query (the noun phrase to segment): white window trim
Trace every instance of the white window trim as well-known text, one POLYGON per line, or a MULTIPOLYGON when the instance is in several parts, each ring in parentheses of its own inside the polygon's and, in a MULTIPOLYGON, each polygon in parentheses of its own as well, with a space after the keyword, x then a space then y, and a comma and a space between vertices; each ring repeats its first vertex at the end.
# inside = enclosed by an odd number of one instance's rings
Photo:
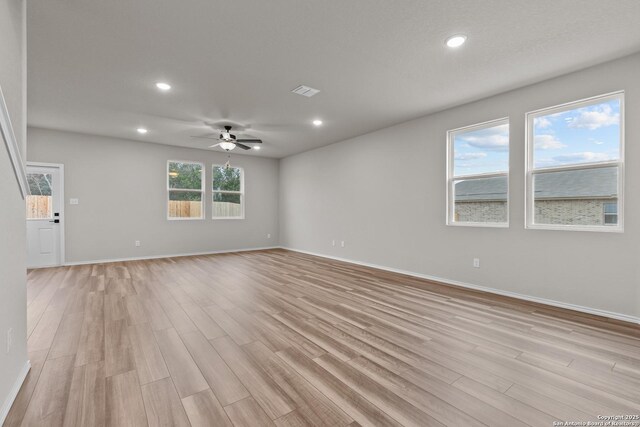
MULTIPOLYGON (((450 130, 447 131, 447 156, 446 179, 447 184, 446 199, 446 225, 450 226, 471 227, 509 228, 510 208, 510 198, 509 169, 505 172, 496 172, 477 174, 454 176, 454 138, 457 133, 465 132, 497 126, 504 124, 511 125, 508 117, 504 117, 496 119, 450 130), (503 223, 487 222, 457 222, 454 217, 455 213, 454 205, 455 199, 455 194, 453 186, 454 181, 465 179, 472 179, 498 177, 501 176, 507 176, 507 221, 503 223)), ((509 127, 509 158, 511 153, 510 146, 511 139, 510 136, 510 126, 509 127)))
POLYGON ((625 135, 624 112, 624 90, 608 93, 537 110, 526 113, 525 128, 525 229, 550 230, 609 232, 620 233, 624 232, 624 158, 625 135), (535 129, 533 123, 535 118, 594 104, 598 102, 605 102, 614 99, 620 100, 620 156, 618 161, 593 162, 542 168, 534 168, 534 151, 533 134, 535 129), (533 196, 533 176, 538 172, 548 172, 587 169, 618 166, 618 225, 572 225, 550 224, 538 224, 534 223, 535 215, 535 206, 533 196))
POLYGON ((232 166, 232 168, 239 169, 241 172, 240 185, 241 191, 225 191, 215 190, 213 184, 213 176, 214 178, 213 168, 218 167, 225 167, 222 165, 212 164, 211 169, 211 197, 210 201, 212 210, 212 220, 241 220, 245 219, 245 173, 244 168, 240 167, 232 166), (241 216, 231 217, 220 217, 214 216, 213 205, 213 196, 215 193, 236 194, 240 195, 241 212, 241 216))
POLYGON ((168 160, 166 168, 166 185, 167 189, 166 198, 166 210, 167 220, 174 221, 182 221, 201 220, 205 219, 205 181, 206 175, 204 163, 184 160, 168 160), (201 217, 191 217, 187 218, 179 217, 170 217, 169 212, 169 197, 170 191, 177 191, 201 193, 202 206, 201 211, 201 217), (169 173, 169 169, 170 163, 181 163, 196 164, 201 166, 201 190, 193 189, 184 189, 170 188, 169 173))

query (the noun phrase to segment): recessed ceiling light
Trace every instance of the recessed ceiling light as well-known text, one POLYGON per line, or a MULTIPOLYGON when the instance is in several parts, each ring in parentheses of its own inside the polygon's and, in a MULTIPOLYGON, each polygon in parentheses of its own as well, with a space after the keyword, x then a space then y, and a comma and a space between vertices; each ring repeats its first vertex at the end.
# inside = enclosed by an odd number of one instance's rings
POLYGON ((254 146, 253 149, 255 150, 259 150, 262 148, 259 146, 254 146))
POLYGON ((162 91, 167 91, 171 89, 171 85, 167 84, 169 83, 161 82, 157 82, 156 85, 157 88, 162 91))
POLYGON ((455 48, 459 47, 465 43, 467 38, 465 35, 458 34, 460 35, 454 35, 446 39, 446 45, 451 48, 455 48))
POLYGON ((324 121, 317 119, 312 121, 313 125, 318 126, 322 125, 324 121))
POLYGON ((137 128, 137 132, 141 134, 145 134, 149 131, 145 128, 144 128, 140 127, 142 128, 137 128))

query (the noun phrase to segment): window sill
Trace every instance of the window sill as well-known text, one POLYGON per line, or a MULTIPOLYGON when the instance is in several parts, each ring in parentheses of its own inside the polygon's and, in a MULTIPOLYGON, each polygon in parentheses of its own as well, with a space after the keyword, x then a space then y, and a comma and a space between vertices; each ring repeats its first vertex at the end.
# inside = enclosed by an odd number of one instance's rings
POLYGON ((204 217, 200 217, 202 218, 167 218, 168 221, 193 221, 204 220, 204 217))
POLYGON ((595 226, 573 225, 563 225, 541 224, 528 224, 524 227, 527 229, 538 230, 567 231, 597 232, 604 233, 624 233, 624 226, 595 226))
POLYGON ((509 223, 488 223, 466 222, 449 222, 445 225, 449 226, 460 227, 472 227, 493 228, 509 228, 509 223))

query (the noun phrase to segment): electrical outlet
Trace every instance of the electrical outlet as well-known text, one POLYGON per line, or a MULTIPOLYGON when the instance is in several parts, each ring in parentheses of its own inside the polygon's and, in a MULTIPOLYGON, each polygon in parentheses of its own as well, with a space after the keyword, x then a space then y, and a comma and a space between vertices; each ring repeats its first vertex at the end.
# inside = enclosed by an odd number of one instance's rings
POLYGON ((345 246, 345 241, 341 241, 341 247, 344 248, 345 246))
POLYGON ((336 241, 334 240, 332 240, 332 246, 336 246, 336 241))
POLYGON ((79 203, 79 199, 75 198, 71 198, 70 200, 69 198, 69 204, 72 205, 78 205, 79 203))
POLYGON ((141 241, 137 240, 135 242, 135 247, 140 247, 141 245, 141 241))
POLYGON ((480 259, 478 258, 474 258, 473 261, 473 267, 476 268, 480 268, 480 259))
POLYGON ((10 328, 7 330, 6 345, 6 353, 9 353, 11 349, 13 342, 13 330, 14 329, 10 328))
POLYGON ((269 239, 271 238, 271 234, 269 232, 267 235, 268 240, 269 239))

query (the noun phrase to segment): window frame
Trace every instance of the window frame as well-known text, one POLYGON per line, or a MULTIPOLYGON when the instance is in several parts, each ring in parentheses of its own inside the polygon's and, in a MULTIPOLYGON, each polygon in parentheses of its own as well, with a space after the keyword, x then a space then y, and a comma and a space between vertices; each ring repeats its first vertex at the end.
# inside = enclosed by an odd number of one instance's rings
POLYGON ((166 197, 166 212, 167 220, 172 221, 179 221, 202 220, 206 219, 205 210, 206 209, 204 201, 205 193, 205 185, 206 175, 204 163, 194 161, 180 160, 167 160, 166 171, 166 186, 167 190, 166 197), (200 217, 171 217, 169 209, 170 193, 172 191, 179 191, 201 193, 201 199, 202 205, 200 217), (170 188, 170 163, 183 163, 201 165, 201 190, 191 189, 182 189, 170 188))
MULTIPOLYGON (((30 213, 26 211, 26 221, 38 221, 49 220, 60 219, 54 217, 54 211, 53 207, 54 199, 53 193, 54 181, 55 180, 53 172, 48 171, 43 168, 38 169, 34 166, 29 165, 32 170, 36 169, 38 170, 35 172, 26 172, 28 186, 31 188, 31 185, 29 180, 29 176, 34 174, 43 175, 51 175, 50 186, 51 194, 45 197, 50 197, 49 207, 50 215, 46 217, 39 217, 30 218, 28 214, 30 213)), ((35 196, 43 196, 41 195, 35 195, 30 191, 25 197, 25 205, 29 204, 30 197, 35 196)))
POLYGON ((245 173, 244 168, 237 166, 231 166, 231 168, 238 169, 240 170, 240 191, 230 191, 214 190, 213 180, 214 176, 213 168, 218 167, 224 168, 226 165, 212 164, 211 167, 211 197, 210 201, 211 205, 212 213, 211 219, 216 220, 241 220, 245 219, 245 173), (241 215, 233 217, 224 217, 214 216, 213 202, 214 204, 213 198, 216 193, 231 194, 240 194, 241 215))
POLYGON ((624 152, 625 138, 624 90, 621 90, 565 103, 528 112, 525 116, 525 229, 606 232, 615 232, 620 233, 624 232, 624 170, 625 156, 624 152), (620 101, 620 122, 619 159, 617 160, 534 168, 534 133, 535 129, 534 120, 538 117, 572 110, 593 105, 615 99, 620 101), (618 207, 618 223, 614 225, 539 224, 535 223, 535 206, 533 182, 534 176, 538 173, 560 172, 564 171, 592 169, 593 168, 618 167, 617 199, 618 207))
POLYGON ((619 206, 615 203, 609 202, 604 202, 603 205, 603 225, 606 226, 613 226, 617 224, 618 222, 618 210, 619 206), (607 205, 611 205, 616 206, 616 212, 614 213, 607 212, 607 208, 606 210, 607 205), (609 225, 606 221, 608 216, 610 217, 615 215, 616 221, 615 223, 609 223, 609 225))
POLYGON ((447 156, 446 179, 447 184, 446 199, 446 226, 504 228, 509 228, 510 224, 510 185, 511 141, 510 117, 504 117, 462 127, 454 129, 448 130, 446 135, 447 141, 447 156), (455 151, 454 146, 456 134, 499 126, 504 124, 508 125, 509 129, 508 162, 508 168, 506 172, 495 172, 454 176, 455 156, 455 151), (507 179, 506 222, 461 222, 455 220, 455 193, 454 182, 463 179, 476 179, 501 177, 505 175, 507 179))

